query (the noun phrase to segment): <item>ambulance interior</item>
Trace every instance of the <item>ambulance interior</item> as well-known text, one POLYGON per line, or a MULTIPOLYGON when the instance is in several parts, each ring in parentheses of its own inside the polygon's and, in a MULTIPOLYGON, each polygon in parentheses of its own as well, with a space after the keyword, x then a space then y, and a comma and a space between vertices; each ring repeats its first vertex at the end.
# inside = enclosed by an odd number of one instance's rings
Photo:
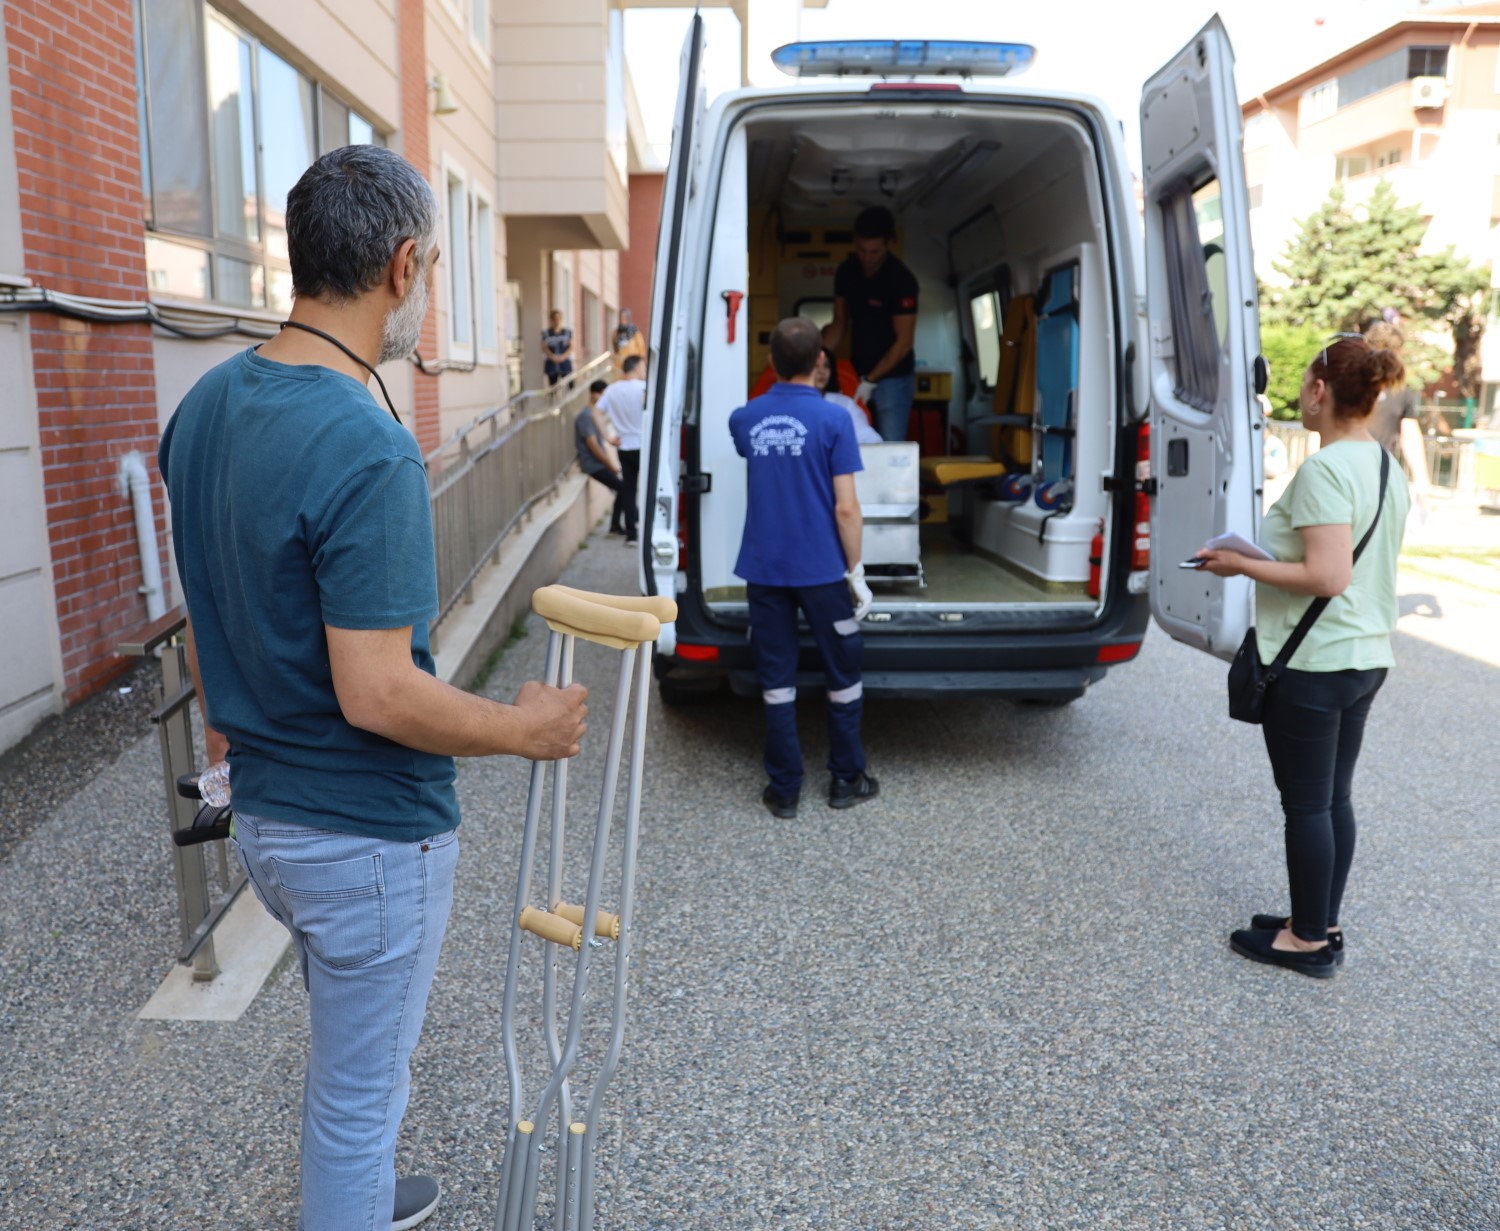
MULTIPOLYGON (((768 337, 778 319, 801 314, 822 325, 832 319, 834 269, 853 249, 852 220, 867 205, 886 204, 898 222, 895 250, 921 286, 915 348, 917 388, 907 441, 862 446, 865 471, 857 480, 866 522, 864 563, 876 595, 875 612, 1008 611, 1076 620, 1101 604, 1097 567, 1091 580, 1091 550, 1110 534, 1102 476, 1112 470, 1114 385, 1112 285, 1103 237, 1107 234, 1095 153, 1088 130, 1066 110, 1020 105, 848 104, 834 108, 767 108, 749 115, 730 135, 720 180, 703 322, 699 468, 714 476, 700 507, 702 589, 709 606, 726 611, 744 603, 744 585, 733 573, 746 496, 744 470, 725 427, 730 410, 771 383, 768 337)), ((852 395, 856 381, 847 333, 839 349, 842 392, 852 395)))

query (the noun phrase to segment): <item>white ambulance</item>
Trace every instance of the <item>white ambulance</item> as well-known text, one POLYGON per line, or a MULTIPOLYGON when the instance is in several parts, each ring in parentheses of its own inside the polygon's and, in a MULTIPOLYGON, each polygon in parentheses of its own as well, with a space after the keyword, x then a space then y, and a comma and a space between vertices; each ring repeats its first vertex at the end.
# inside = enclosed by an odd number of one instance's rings
MULTIPOLYGON (((981 693, 1046 703, 1067 703, 1137 653, 1151 613, 1170 635, 1227 659, 1251 622, 1252 586, 1179 567, 1210 537, 1233 531, 1253 540, 1259 527, 1263 426, 1257 395, 1264 387, 1232 50, 1217 16, 1144 86, 1141 107, 1144 221, 1117 121, 1088 93, 1028 88, 1014 79, 1033 53, 1021 44, 884 42, 790 44, 774 57, 797 81, 783 88, 740 90, 704 107, 702 21, 695 17, 684 49, 676 125, 664 195, 651 312, 651 361, 642 457, 640 578, 644 593, 675 595, 680 618, 663 632, 656 670, 666 700, 722 686, 755 695, 744 582, 733 574, 745 514, 746 470, 727 429, 729 414, 768 382, 768 332, 781 317, 832 318, 834 269, 852 250, 851 222, 865 206, 886 205, 898 221, 895 251, 920 283, 911 440, 863 446, 867 571, 875 578, 876 602, 865 622, 865 692, 879 697, 981 693)), ((809 685, 821 678, 810 636, 801 663, 809 685)))

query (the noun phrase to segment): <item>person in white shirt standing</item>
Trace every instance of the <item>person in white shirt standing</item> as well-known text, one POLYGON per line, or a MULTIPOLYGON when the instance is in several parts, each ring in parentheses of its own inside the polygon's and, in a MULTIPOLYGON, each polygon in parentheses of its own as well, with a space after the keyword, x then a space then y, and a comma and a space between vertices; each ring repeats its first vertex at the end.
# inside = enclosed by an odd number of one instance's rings
POLYGON ((646 365, 644 359, 633 355, 623 362, 623 378, 610 385, 601 398, 598 405, 607 415, 619 439, 618 452, 624 486, 625 541, 628 546, 638 543, 638 491, 642 425, 646 394, 646 365))

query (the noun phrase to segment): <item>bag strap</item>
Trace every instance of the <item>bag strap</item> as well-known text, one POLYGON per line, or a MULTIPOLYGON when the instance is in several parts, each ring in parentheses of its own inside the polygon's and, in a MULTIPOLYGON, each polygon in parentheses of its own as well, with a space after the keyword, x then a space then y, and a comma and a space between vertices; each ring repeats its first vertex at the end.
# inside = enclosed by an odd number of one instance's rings
MULTIPOLYGON (((1317 620, 1332 600, 1331 597, 1320 597, 1309 606, 1274 661, 1267 669, 1267 681, 1279 677, 1317 620)), ((1373 535, 1380 520, 1387 488, 1391 454, 1381 446, 1381 466, 1378 501, 1375 515, 1370 525, 1353 552, 1353 563, 1357 564, 1358 560, 1373 535)))

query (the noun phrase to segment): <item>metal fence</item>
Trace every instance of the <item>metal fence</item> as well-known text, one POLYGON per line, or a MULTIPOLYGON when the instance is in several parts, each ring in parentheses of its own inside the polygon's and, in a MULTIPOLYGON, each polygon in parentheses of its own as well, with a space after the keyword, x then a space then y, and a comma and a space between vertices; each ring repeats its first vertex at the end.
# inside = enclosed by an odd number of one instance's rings
MULTIPOLYGON (((1423 435, 1428 470, 1432 486, 1457 491, 1465 487, 1472 472, 1474 444, 1472 440, 1458 439, 1450 435, 1423 435)), ((1293 473, 1307 459, 1311 433, 1299 423, 1280 421, 1268 421, 1267 431, 1282 441, 1287 453, 1287 474, 1293 473)))
MULTIPOLYGON (((186 613, 180 606, 138 631, 134 640, 120 644, 119 653, 128 656, 160 655, 162 698, 152 720, 158 727, 169 832, 187 828, 192 824, 199 805, 180 796, 175 788, 178 776, 198 769, 190 704, 196 693, 187 662, 185 635, 186 613)), ((182 847, 171 845, 172 865, 177 892, 179 924, 178 963, 191 966, 194 981, 211 981, 219 972, 212 931, 248 883, 237 861, 231 865, 223 841, 182 847)))
POLYGON ((431 495, 440 605, 435 630, 460 601, 472 602, 474 581, 487 565, 499 562, 503 541, 528 517, 537 502, 553 494, 570 471, 575 457, 573 425, 577 413, 588 404, 588 384, 609 372, 610 357, 603 354, 552 388, 526 391, 461 428, 426 456, 431 495))

